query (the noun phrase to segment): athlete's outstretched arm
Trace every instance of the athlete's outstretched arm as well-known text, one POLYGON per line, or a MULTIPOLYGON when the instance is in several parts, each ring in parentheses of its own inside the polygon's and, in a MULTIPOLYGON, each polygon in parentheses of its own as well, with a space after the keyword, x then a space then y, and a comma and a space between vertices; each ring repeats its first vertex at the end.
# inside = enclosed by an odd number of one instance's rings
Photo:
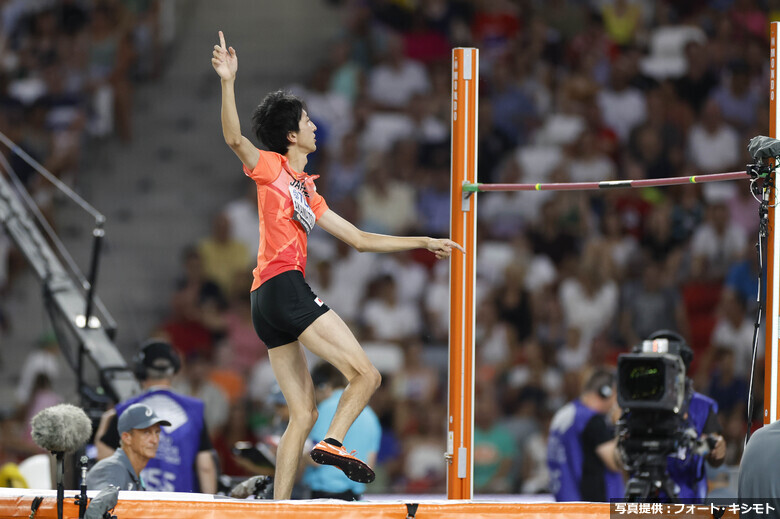
POLYGON ((361 252, 393 252, 421 248, 427 249, 435 254, 438 259, 449 257, 453 248, 466 252, 460 245, 450 239, 438 239, 427 237, 400 237, 366 232, 359 229, 329 209, 318 219, 317 224, 327 232, 361 252))
POLYGON ((246 138, 242 137, 235 99, 234 86, 237 70, 237 55, 232 46, 227 49, 223 32, 219 31, 220 44, 213 47, 212 65, 221 79, 222 91, 221 119, 224 138, 226 142, 241 160, 250 170, 255 167, 259 158, 259 153, 255 146, 246 138))

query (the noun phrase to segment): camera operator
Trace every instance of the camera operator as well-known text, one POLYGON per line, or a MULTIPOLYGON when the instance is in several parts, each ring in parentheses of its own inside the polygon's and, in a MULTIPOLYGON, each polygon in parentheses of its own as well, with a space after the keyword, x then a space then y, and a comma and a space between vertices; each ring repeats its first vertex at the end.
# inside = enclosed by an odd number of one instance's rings
POLYGON ((692 381, 688 375, 693 357, 693 352, 684 339, 678 333, 668 330, 661 330, 652 334, 647 341, 652 345, 659 344, 662 340, 670 351, 676 350, 682 359, 685 370, 685 390, 684 405, 679 412, 681 430, 694 431, 698 445, 681 457, 671 454, 667 457, 666 469, 669 479, 678 486, 677 496, 661 496, 667 499, 691 500, 699 502, 703 501, 707 494, 707 484, 705 466, 706 460, 715 468, 723 463, 726 453, 726 442, 721 434, 722 428, 717 417, 718 407, 714 400, 693 390, 692 381))
POLYGON ((623 475, 618 461, 617 442, 608 414, 616 407, 615 375, 604 369, 597 369, 588 379, 579 398, 565 405, 553 416, 550 427, 547 462, 550 470, 550 485, 557 501, 580 501, 603 502, 612 499, 622 499, 624 492, 623 475))

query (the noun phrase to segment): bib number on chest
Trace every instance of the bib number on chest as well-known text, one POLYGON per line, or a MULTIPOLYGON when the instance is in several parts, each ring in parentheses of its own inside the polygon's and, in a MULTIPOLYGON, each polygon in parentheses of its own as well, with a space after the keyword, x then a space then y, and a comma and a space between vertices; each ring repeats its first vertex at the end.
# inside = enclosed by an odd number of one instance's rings
POLYGON ((316 222, 316 218, 314 213, 310 207, 303 192, 292 185, 289 185, 289 190, 293 204, 293 219, 301 224, 307 234, 311 232, 316 222))

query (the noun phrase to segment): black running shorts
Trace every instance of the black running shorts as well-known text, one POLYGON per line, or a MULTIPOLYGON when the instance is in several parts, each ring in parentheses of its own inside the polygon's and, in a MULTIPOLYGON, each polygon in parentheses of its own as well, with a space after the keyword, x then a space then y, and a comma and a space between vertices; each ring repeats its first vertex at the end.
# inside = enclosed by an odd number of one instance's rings
POLYGON ((320 316, 328 311, 329 307, 316 296, 306 282, 302 273, 297 270, 290 270, 277 275, 263 283, 260 287, 251 292, 251 308, 253 325, 257 334, 269 349, 297 341, 301 333, 320 316))

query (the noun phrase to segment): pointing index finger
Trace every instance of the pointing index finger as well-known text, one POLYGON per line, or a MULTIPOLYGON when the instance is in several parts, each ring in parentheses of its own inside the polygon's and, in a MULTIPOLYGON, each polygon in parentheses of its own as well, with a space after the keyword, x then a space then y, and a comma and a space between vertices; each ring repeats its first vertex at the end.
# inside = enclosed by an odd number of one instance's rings
POLYGON ((224 35, 222 31, 221 30, 219 31, 220 45, 224 51, 225 49, 226 51, 226 44, 224 35))
POLYGON ((452 240, 451 245, 463 253, 465 253, 466 252, 464 248, 459 244, 453 241, 452 240))

